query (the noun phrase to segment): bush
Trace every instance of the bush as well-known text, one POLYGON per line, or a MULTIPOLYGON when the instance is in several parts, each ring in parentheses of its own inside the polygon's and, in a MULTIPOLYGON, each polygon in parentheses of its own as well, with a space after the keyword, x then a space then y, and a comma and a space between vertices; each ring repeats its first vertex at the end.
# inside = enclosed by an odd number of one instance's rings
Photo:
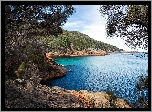
POLYGON ((118 97, 115 95, 113 91, 108 90, 105 92, 109 95, 110 99, 109 102, 110 100, 110 105, 112 108, 116 108, 115 102, 118 97))
POLYGON ((140 77, 139 78, 138 83, 136 85, 136 90, 139 91, 145 90, 148 89, 148 76, 144 76, 146 77, 142 76, 140 77))
POLYGON ((26 67, 25 62, 22 62, 17 71, 15 71, 17 77, 19 78, 23 77, 22 76, 25 72, 26 67))
POLYGON ((140 76, 136 85, 136 90, 138 93, 138 98, 137 102, 133 104, 133 107, 138 108, 148 108, 148 100, 145 95, 144 92, 147 91, 148 93, 148 76, 141 76, 141 78, 140 76))

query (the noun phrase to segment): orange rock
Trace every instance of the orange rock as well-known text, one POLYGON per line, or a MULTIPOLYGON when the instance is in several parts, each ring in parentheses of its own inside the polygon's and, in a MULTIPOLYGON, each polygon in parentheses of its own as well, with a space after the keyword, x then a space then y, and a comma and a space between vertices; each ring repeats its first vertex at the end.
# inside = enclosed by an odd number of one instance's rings
POLYGON ((84 107, 90 107, 90 105, 88 97, 87 97, 82 94, 79 94, 81 93, 74 91, 76 90, 71 90, 70 92, 75 95, 78 99, 82 101, 84 105, 84 107))
POLYGON ((52 60, 51 55, 52 54, 46 53, 46 57, 47 59, 52 60))
POLYGON ((101 50, 100 55, 106 55, 107 54, 106 51, 102 51, 101 50))

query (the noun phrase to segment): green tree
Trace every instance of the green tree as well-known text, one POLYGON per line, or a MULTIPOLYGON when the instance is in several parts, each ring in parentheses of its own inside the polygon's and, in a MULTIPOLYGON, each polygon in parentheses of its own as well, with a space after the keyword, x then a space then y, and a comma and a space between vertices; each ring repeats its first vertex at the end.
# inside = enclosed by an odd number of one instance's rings
POLYGON ((33 54, 35 55, 40 54, 45 51, 45 47, 42 42, 38 41, 38 36, 57 35, 62 32, 61 26, 64 25, 69 17, 73 14, 75 10, 73 6, 71 5, 5 5, 5 16, 5 65, 9 65, 9 67, 7 66, 8 67, 5 66, 7 74, 9 73, 12 74, 10 71, 10 68, 16 68, 18 64, 19 66, 21 62, 27 60, 29 56, 33 54), (14 60, 9 62, 8 63, 9 60, 14 60), (11 58, 15 57, 14 58, 14 59, 11 58))
MULTIPOLYGON (((138 46, 138 47, 142 47, 144 49, 148 49, 148 8, 149 10, 148 5, 104 5, 100 6, 100 12, 102 15, 107 17, 107 25, 106 23, 107 36, 113 37, 114 36, 118 36, 124 39, 125 39, 127 45, 132 47, 135 48, 138 46)), ((140 108, 138 107, 147 108, 148 106, 148 101, 147 101, 145 96, 142 94, 141 93, 147 90, 148 92, 148 76, 144 77, 143 76, 139 78, 136 87, 136 89, 138 93, 138 99, 137 103, 134 104, 133 107, 140 108)))
POLYGON ((148 5, 101 5, 99 10, 102 16, 106 17, 107 19, 106 29, 107 31, 107 36, 113 37, 114 36, 118 36, 122 38, 126 41, 126 44, 132 48, 141 47, 144 49, 147 49, 148 47, 148 5))

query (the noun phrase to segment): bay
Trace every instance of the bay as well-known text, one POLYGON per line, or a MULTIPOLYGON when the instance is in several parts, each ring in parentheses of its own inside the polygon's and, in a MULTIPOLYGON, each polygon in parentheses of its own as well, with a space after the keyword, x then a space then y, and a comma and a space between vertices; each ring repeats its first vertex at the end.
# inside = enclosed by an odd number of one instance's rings
POLYGON ((51 87, 54 86, 59 86, 68 90, 77 90, 75 91, 83 90, 87 90, 95 92, 105 92, 109 90, 113 91, 118 97, 123 98, 129 101, 130 102, 135 102, 137 99, 137 93, 135 90, 135 86, 140 76, 146 76, 148 75, 147 71, 148 67, 148 56, 142 53, 110 53, 110 55, 102 56, 94 56, 66 57, 62 57, 54 58, 54 59, 58 64, 62 64, 65 68, 73 70, 71 71, 73 72, 68 72, 67 75, 61 78, 50 81, 47 85, 51 87))

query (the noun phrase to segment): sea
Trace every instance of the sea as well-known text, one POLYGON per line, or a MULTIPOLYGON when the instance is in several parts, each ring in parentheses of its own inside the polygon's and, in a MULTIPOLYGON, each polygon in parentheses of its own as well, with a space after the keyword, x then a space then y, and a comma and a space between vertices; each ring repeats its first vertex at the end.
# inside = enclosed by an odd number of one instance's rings
MULTIPOLYGON (((72 72, 68 72, 64 77, 57 79, 49 81, 48 86, 50 87, 54 86, 58 86, 64 88, 68 90, 77 90, 75 91, 86 90, 96 92, 100 92, 113 91, 115 95, 116 95, 120 98, 126 99, 129 102, 136 102, 138 97, 137 98, 138 94, 136 90, 136 85, 139 79, 139 77, 144 76, 148 76, 148 71, 147 73, 148 67, 148 54, 146 54, 141 52, 139 53, 109 53, 109 55, 101 56, 86 56, 66 57, 58 57, 54 58, 55 62, 70 70, 72 70, 72 72)), ((144 93, 148 99, 148 92, 144 93)))

